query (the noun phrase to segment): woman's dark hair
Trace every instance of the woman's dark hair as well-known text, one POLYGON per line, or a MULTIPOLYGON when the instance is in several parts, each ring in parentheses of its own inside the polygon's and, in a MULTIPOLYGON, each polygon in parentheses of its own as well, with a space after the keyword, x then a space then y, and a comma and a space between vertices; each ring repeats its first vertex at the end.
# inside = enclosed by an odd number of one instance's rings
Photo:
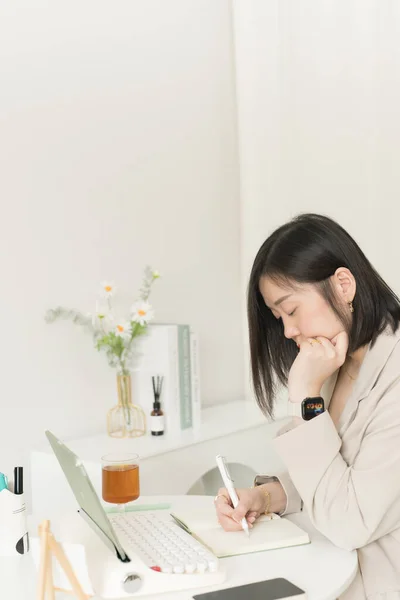
POLYGON ((349 336, 349 353, 369 343, 374 343, 378 336, 389 324, 395 332, 400 322, 400 300, 379 275, 351 236, 337 223, 328 217, 316 214, 302 214, 274 231, 262 245, 254 261, 248 287, 248 317, 251 363, 253 385, 258 405, 266 415, 273 416, 273 402, 278 382, 286 386, 290 368, 297 354, 297 348, 294 341, 285 338, 281 319, 276 319, 265 303, 259 288, 261 277, 267 276, 276 282, 291 289, 300 283, 315 284, 322 295, 342 322, 349 336), (356 281, 356 295, 353 303, 354 311, 352 320, 349 309, 345 311, 335 294, 329 279, 339 267, 348 267, 356 281))

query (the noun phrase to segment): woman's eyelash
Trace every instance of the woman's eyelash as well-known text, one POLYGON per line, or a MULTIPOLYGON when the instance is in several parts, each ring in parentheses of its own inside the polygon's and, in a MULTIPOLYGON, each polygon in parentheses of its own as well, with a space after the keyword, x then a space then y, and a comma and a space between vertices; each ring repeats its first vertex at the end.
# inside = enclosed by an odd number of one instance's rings
POLYGON ((296 310, 295 308, 291 313, 288 314, 288 316, 293 316, 296 310))

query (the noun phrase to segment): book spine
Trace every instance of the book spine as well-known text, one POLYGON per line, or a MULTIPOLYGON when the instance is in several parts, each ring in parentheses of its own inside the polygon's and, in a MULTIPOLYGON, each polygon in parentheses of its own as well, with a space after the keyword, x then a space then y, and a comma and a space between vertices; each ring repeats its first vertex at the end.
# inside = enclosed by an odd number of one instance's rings
POLYGON ((200 370, 199 347, 199 341, 197 333, 191 330, 190 334, 191 352, 191 376, 192 398, 192 407, 193 429, 199 429, 201 425, 201 406, 200 383, 200 370))
POLYGON ((177 432, 181 429, 180 416, 180 384, 179 361, 179 351, 177 331, 175 326, 169 326, 169 352, 168 369, 169 385, 170 399, 169 406, 165 414, 166 420, 166 433, 177 432))
POLYGON ((181 429, 184 430, 191 428, 193 425, 192 410, 192 391, 191 380, 190 331, 189 325, 177 325, 178 343, 179 367, 180 410, 180 421, 181 429))

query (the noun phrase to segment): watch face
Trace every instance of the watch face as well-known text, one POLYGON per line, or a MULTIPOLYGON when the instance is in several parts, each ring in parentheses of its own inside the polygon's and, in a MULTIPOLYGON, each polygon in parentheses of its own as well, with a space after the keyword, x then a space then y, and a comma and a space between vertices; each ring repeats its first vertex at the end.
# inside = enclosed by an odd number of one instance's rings
POLYGON ((304 420, 310 420, 315 417, 324 412, 324 403, 322 398, 311 398, 305 399, 302 403, 302 416, 304 420))

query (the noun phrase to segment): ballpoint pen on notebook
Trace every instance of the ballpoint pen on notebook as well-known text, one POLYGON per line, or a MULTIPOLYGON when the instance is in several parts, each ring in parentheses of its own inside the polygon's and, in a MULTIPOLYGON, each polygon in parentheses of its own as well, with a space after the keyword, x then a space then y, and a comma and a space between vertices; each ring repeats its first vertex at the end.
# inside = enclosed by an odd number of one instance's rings
MULTIPOLYGON (((225 486, 228 492, 234 508, 238 507, 239 501, 234 485, 223 456, 217 454, 216 459, 217 465, 219 469, 222 478, 225 486)), ((246 533, 249 538, 249 534, 250 536, 248 524, 245 516, 241 521, 242 528, 246 533)))

